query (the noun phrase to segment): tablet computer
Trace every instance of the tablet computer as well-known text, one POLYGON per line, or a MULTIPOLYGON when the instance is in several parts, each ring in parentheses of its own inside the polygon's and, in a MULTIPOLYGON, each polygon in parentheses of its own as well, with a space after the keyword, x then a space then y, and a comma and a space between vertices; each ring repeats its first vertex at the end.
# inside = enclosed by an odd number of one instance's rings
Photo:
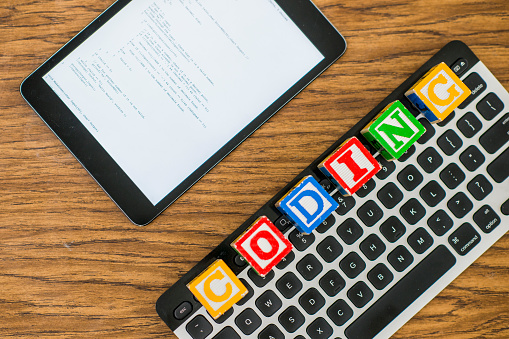
POLYGON ((143 225, 149 223, 293 97, 344 53, 346 46, 345 40, 309 0, 258 0, 254 1, 224 0, 211 1, 195 0, 118 0, 21 83, 23 97, 133 223, 143 225))

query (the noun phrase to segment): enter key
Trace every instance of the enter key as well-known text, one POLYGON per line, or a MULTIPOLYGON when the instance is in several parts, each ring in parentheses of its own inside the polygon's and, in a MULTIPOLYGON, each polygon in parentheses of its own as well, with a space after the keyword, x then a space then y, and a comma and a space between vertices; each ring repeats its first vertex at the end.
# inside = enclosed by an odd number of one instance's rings
POLYGON ((484 149, 491 154, 497 153, 496 152, 509 141, 509 113, 507 113, 498 121, 487 131, 481 136, 479 140, 484 149))

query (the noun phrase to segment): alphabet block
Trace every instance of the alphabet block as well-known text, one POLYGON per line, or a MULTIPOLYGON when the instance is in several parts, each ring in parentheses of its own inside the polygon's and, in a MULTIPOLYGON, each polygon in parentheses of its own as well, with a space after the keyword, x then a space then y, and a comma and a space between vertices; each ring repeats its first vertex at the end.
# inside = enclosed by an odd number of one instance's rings
POLYGON ((321 171, 326 175, 338 186, 338 190, 344 195, 348 196, 353 194, 378 172, 381 168, 380 164, 375 159, 355 136, 347 140, 322 162, 318 166, 321 171))
POLYGON ((226 264, 223 260, 218 259, 210 266, 187 285, 188 288, 214 319, 218 318, 228 310, 244 296, 248 293, 247 289, 226 264))
POLYGON ((326 219, 333 211, 339 207, 338 203, 330 196, 312 176, 308 176, 304 178, 276 204, 277 208, 294 222, 297 229, 302 233, 310 233, 326 219))
POLYGON ((398 99, 389 105, 360 132, 382 155, 387 160, 393 160, 397 159, 411 147, 419 138, 426 131, 424 127, 406 108, 398 99))
POLYGON ((409 90, 405 94, 415 107, 432 123, 436 123, 442 121, 471 94, 470 90, 454 73, 444 62, 434 67, 428 72, 409 90))
POLYGON ((288 254, 292 250, 293 246, 277 228, 273 224, 266 216, 262 216, 244 233, 232 243, 232 247, 238 251, 260 276, 264 276, 288 254))

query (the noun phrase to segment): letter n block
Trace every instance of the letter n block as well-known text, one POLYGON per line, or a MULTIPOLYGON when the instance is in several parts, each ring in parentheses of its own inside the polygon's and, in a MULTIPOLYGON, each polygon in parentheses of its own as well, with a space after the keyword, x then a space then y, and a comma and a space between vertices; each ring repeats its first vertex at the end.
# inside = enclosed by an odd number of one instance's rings
POLYGON ((357 191, 364 184, 376 174, 381 168, 380 164, 375 159, 355 136, 347 140, 330 155, 317 167, 326 175, 338 186, 338 190, 344 195, 351 195, 357 191))
POLYGON ((277 202, 276 206, 279 210, 290 218, 294 223, 296 228, 302 233, 309 234, 327 218, 333 211, 339 207, 338 203, 330 196, 312 176, 307 176, 297 183, 292 190, 287 193, 284 197, 277 202))
POLYGON ((233 242, 232 247, 239 252, 260 276, 265 276, 275 266, 292 250, 293 246, 277 228, 273 224, 267 217, 262 216, 245 232, 233 242))
POLYGON ((456 75, 446 64, 442 62, 429 71, 411 88, 405 94, 407 97, 418 110, 432 123, 441 122, 471 94, 470 90, 456 75))
POLYGON ((419 138, 426 131, 424 127, 406 108, 400 101, 395 101, 387 106, 384 110, 363 129, 361 133, 382 155, 387 160, 393 160, 397 159, 411 147, 419 138))
POLYGON ((244 296, 248 293, 247 289, 226 264, 223 260, 218 259, 210 266, 187 285, 188 288, 214 319, 218 318, 228 310, 244 296))

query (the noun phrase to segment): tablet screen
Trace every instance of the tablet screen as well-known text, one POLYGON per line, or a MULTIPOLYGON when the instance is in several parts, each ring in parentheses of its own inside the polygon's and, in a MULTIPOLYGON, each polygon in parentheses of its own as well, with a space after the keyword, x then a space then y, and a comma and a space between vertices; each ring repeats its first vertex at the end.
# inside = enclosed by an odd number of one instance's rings
POLYGON ((133 0, 42 77, 44 80, 143 193, 154 206, 158 203, 305 75, 325 58, 322 54, 278 5, 274 0, 214 0, 133 0))

